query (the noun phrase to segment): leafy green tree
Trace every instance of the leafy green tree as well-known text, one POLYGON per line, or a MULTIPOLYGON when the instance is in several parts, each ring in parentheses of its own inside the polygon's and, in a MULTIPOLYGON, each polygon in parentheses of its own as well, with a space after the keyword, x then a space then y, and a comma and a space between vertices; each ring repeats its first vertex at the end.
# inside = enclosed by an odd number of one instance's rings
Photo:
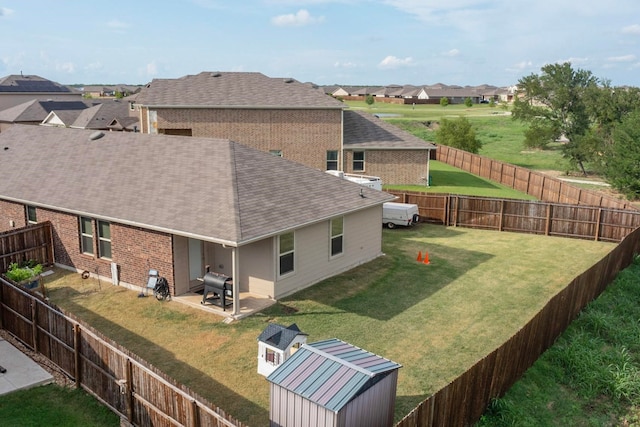
POLYGON ((473 153, 478 153, 478 152, 482 145, 481 141, 476 137, 476 133, 468 119, 465 117, 460 117, 456 119, 442 119, 440 122, 440 126, 436 133, 436 142, 440 144, 464 150, 473 153))
POLYGON ((374 105, 373 104, 375 103, 375 99, 373 95, 369 94, 367 96, 366 94, 365 101, 368 106, 374 105))
POLYGON ((628 115, 613 129, 613 143, 607 153, 606 160, 605 175, 613 187, 632 200, 640 198, 640 110, 636 110, 635 112, 628 115))
MULTIPOLYGON (((586 140, 581 137, 588 133, 590 123, 590 119, 584 99, 587 89, 597 87, 598 79, 593 76, 590 71, 573 69, 570 63, 566 62, 562 64, 549 64, 541 68, 542 73, 538 75, 532 74, 519 80, 518 84, 519 92, 513 105, 512 114, 514 119, 530 123, 536 129, 532 132, 537 136, 548 135, 550 142, 564 136, 570 141, 564 148, 564 155, 573 164, 585 173, 584 163, 590 160, 594 155, 582 143, 586 140)), ((528 143, 532 143, 534 138, 528 137, 528 143)))
POLYGON ((466 97, 464 101, 465 106, 469 108, 473 106, 473 103, 470 97, 466 97))
POLYGON ((494 98, 492 97, 489 101, 489 107, 494 108, 496 106, 496 102, 494 98))
POLYGON ((442 107, 445 107, 449 105, 449 101, 447 97, 442 97, 439 102, 442 107))

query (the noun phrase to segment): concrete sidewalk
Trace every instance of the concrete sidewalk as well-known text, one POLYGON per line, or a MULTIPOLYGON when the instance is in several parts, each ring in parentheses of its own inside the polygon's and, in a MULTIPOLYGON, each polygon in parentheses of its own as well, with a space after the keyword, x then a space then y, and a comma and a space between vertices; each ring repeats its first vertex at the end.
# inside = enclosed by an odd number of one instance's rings
POLYGON ((38 364, 7 341, 0 337, 0 365, 7 371, 0 374, 0 395, 6 394, 16 390, 28 388, 53 382, 55 378, 38 364))

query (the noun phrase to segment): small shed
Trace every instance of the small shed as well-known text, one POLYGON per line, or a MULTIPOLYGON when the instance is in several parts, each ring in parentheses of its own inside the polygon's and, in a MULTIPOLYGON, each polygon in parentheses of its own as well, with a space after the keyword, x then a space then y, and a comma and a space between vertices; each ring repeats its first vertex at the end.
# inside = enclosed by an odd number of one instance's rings
POLYGON ((306 343, 307 335, 301 331, 295 323, 287 327, 274 323, 270 323, 257 339, 258 341, 258 373, 266 377, 270 374, 300 348, 300 346, 306 343))
POLYGON ((398 374, 401 365, 335 338, 304 345, 266 378, 270 383, 270 426, 282 427, 389 427, 393 425, 398 374))

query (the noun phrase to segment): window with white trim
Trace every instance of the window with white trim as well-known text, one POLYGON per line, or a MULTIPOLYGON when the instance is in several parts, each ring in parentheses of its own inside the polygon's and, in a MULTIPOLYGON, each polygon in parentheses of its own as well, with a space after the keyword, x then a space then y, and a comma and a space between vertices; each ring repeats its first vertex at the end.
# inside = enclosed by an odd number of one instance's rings
POLYGON ((79 218, 80 226, 81 251, 83 254, 94 255, 93 222, 91 218, 81 217, 79 218))
POLYGON ((365 171, 365 152, 363 151, 354 151, 353 154, 353 158, 352 167, 354 172, 361 172, 365 171))
POLYGON ((269 363, 274 365, 278 365, 279 363, 279 354, 273 350, 269 348, 266 348, 265 356, 265 360, 269 363))
POLYGON ((343 236, 344 232, 343 227, 343 217, 335 218, 330 221, 331 234, 330 237, 330 254, 332 257, 341 254, 343 251, 343 236))
POLYGON ((30 205, 26 206, 27 223, 30 224, 36 224, 37 222, 36 207, 34 206, 28 206, 30 205))
POLYGON ((338 151, 332 150, 328 150, 326 156, 326 170, 338 170, 338 151))
POLYGON ((111 248, 111 242, 110 223, 108 222, 97 220, 98 238, 98 256, 101 258, 111 259, 112 255, 111 248))
POLYGON ((294 252, 295 248, 294 241, 294 232, 290 232, 278 236, 279 269, 278 270, 280 276, 290 273, 294 271, 294 252))

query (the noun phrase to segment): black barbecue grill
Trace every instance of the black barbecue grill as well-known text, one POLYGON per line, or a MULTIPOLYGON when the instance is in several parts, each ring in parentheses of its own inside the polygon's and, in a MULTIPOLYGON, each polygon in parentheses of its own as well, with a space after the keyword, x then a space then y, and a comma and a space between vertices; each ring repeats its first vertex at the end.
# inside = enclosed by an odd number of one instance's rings
POLYGON ((201 304, 209 303, 220 306, 225 310, 226 307, 233 304, 233 285, 232 278, 221 274, 211 272, 207 272, 203 278, 204 286, 203 297, 201 304), (212 296, 208 298, 208 293, 212 293, 212 296))

